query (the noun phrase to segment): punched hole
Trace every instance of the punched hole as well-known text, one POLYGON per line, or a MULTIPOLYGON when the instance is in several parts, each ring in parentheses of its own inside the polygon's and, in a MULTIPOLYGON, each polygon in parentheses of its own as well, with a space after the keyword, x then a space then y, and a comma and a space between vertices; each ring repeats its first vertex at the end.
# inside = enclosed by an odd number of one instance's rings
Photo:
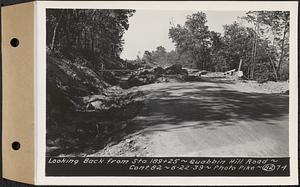
POLYGON ((19 142, 16 141, 12 143, 12 146, 13 150, 19 150, 21 146, 19 142))
POLYGON ((19 40, 16 38, 12 38, 14 39, 11 39, 10 43, 12 47, 17 47, 19 44, 19 40))

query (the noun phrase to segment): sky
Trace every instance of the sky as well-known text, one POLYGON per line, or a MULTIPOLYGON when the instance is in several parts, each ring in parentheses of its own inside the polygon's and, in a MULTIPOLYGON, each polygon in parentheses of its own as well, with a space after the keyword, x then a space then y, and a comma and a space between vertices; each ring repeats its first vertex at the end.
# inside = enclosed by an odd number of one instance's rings
MULTIPOLYGON (((171 23, 175 25, 179 24, 183 26, 186 19, 186 16, 196 12, 197 11, 185 11, 163 10, 165 11, 157 10, 137 10, 135 14, 129 19, 129 29, 125 33, 123 37, 124 39, 124 49, 121 54, 121 58, 131 60, 136 59, 137 55, 142 56, 145 50, 153 51, 158 46, 164 46, 168 52, 175 49, 174 43, 169 39, 168 34, 169 28, 171 27, 171 23)), ((207 19, 207 25, 209 28, 209 30, 218 32, 223 33, 223 25, 234 23, 232 22, 237 21, 243 25, 243 21, 239 20, 238 21, 238 17, 244 16, 246 12, 238 11, 201 11, 206 13, 207 19)))

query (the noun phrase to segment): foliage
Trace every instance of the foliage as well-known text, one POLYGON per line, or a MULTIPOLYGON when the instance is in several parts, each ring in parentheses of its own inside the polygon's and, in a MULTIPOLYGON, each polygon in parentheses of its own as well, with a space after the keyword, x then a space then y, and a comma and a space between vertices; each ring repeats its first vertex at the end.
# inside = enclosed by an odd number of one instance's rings
POLYGON ((206 69, 210 60, 209 49, 210 44, 211 46, 210 33, 207 26, 205 25, 207 21, 206 16, 203 12, 199 12, 188 16, 184 26, 178 25, 169 29, 169 36, 175 44, 177 49, 180 54, 186 54, 190 57, 192 62, 199 68, 206 69))
POLYGON ((146 50, 144 53, 142 58, 141 59, 137 59, 136 61, 141 64, 144 64, 151 67, 156 66, 166 67, 176 63, 180 61, 180 57, 179 57, 177 52, 173 51, 167 52, 165 48, 162 46, 158 46, 154 51, 150 51, 146 50))
POLYGON ((245 78, 252 79, 284 80, 288 79, 289 47, 289 12, 279 11, 248 11, 243 19, 254 26, 245 27, 240 25, 236 22, 228 25, 224 25, 224 35, 213 31, 209 31, 206 25, 206 16, 203 12, 199 12, 187 17, 185 24, 174 26, 169 29, 169 36, 175 44, 176 48, 175 52, 178 53, 179 59, 184 66, 187 66, 187 63, 196 65, 198 69, 203 69, 211 71, 225 71, 238 68, 242 59, 242 71, 244 72, 245 78))
MULTIPOLYGON (((237 69, 242 59, 242 70, 246 78, 251 79, 260 79, 264 77, 270 80, 283 80, 288 79, 289 57, 289 26, 290 14, 286 11, 248 11, 243 19, 253 26, 244 27, 236 22, 224 26, 224 33, 222 34, 208 30, 206 15, 202 12, 198 12, 188 16, 184 24, 173 26, 169 29, 169 36, 176 46, 175 50, 168 52, 163 46, 159 46, 153 51, 145 51, 142 57, 139 56, 135 63, 142 64, 149 67, 158 66, 164 67, 176 64, 180 64, 186 67, 195 68, 211 71, 227 71, 233 69, 237 69)), ((123 48, 123 35, 129 27, 128 19, 134 14, 135 10, 117 10, 103 9, 99 10, 75 9, 47 9, 47 48, 53 53, 71 54, 75 51, 80 51, 80 55, 84 55, 90 63, 89 67, 99 64, 105 64, 105 68, 109 68, 118 67, 114 64, 120 64, 125 67, 129 64, 120 59, 119 56, 123 48)))
POLYGON ((122 37, 124 33, 129 27, 128 18, 134 14, 135 10, 130 10, 90 9, 47 9, 46 13, 47 33, 47 46, 52 50, 62 52, 77 50, 84 51, 89 56, 101 55, 109 58, 118 57, 123 48, 123 41, 122 37))
POLYGON ((283 66, 288 68, 289 60, 289 37, 290 23, 289 25, 290 17, 290 12, 286 11, 249 11, 244 19, 253 24, 257 27, 256 32, 260 37, 265 38, 270 42, 264 46, 266 49, 266 53, 272 53, 271 55, 273 59, 274 67, 276 76, 278 76, 278 79, 282 79, 287 76, 286 74, 286 70, 282 69, 283 66), (268 51, 272 49, 274 51, 268 51))

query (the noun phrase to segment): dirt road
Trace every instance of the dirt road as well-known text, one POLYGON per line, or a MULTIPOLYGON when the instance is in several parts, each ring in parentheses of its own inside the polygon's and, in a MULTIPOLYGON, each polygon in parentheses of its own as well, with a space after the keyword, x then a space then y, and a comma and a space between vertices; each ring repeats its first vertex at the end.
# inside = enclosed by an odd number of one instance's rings
POLYGON ((263 93, 246 86, 242 87, 232 82, 225 82, 218 80, 209 79, 202 82, 170 83, 162 83, 142 86, 138 88, 146 93, 146 103, 142 111, 131 121, 126 130, 127 135, 122 141, 109 145, 102 150, 91 156, 195 156, 199 157, 208 156, 288 156, 288 96, 286 95, 263 93))

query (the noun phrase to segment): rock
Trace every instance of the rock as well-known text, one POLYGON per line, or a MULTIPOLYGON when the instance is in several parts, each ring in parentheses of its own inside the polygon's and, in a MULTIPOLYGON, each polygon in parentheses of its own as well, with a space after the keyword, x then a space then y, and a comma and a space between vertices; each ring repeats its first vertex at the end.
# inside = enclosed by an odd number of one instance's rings
POLYGON ((87 110, 94 110, 93 104, 92 106, 89 102, 86 107, 87 110))
POLYGON ((114 85, 118 84, 119 80, 118 79, 112 72, 106 71, 103 73, 103 80, 108 83, 112 85, 114 85))
POLYGON ((159 77, 156 82, 159 83, 169 82, 167 78, 163 77, 159 77))
POLYGON ((82 98, 84 103, 89 103, 99 100, 105 100, 106 98, 106 96, 102 95, 89 95, 91 96, 86 96, 82 98))
POLYGON ((150 71, 146 70, 142 71, 139 73, 140 76, 145 75, 147 75, 151 73, 150 71))
POLYGON ((151 84, 157 82, 172 82, 172 81, 176 82, 177 80, 181 81, 185 80, 188 76, 188 72, 187 70, 182 68, 182 65, 178 64, 176 64, 164 69, 161 67, 156 67, 151 70, 145 69, 141 69, 137 72, 129 77, 128 81, 128 85, 129 87, 146 85, 147 84, 151 84), (170 75, 174 76, 175 77, 170 77, 170 75), (169 76, 164 76, 167 75, 169 76))
MULTIPOLYGON (((116 73, 106 72, 103 73, 104 80, 96 67, 92 66, 94 64, 87 65, 90 61, 78 58, 72 59, 65 57, 57 57, 47 56, 47 110, 49 114, 47 117, 47 155, 51 155, 55 156, 70 152, 77 150, 83 151, 84 148, 89 148, 97 144, 101 145, 113 141, 113 137, 109 136, 114 132, 118 132, 122 129, 126 128, 127 120, 135 117, 143 105, 143 101, 135 100, 138 97, 140 97, 138 92, 133 92, 125 90, 117 86, 113 86, 116 73), (95 125, 101 122, 103 125, 97 129, 95 125), (106 124, 104 123, 110 121, 106 124)), ((141 70, 141 76, 135 78, 144 83, 154 82, 155 76, 151 70, 141 70)), ((119 69, 119 68, 105 66, 106 68, 119 69)), ((134 142, 129 139, 129 143, 134 142)))
POLYGON ((143 85, 150 84, 154 83, 156 81, 156 77, 153 72, 151 72, 148 70, 144 70, 137 72, 138 73, 132 75, 132 76, 129 77, 128 81, 128 85, 131 87, 135 86, 139 86, 143 85))
POLYGON ((157 76, 160 76, 164 74, 165 72, 165 70, 161 67, 157 67, 153 69, 153 73, 157 76))
POLYGON ((244 73, 243 75, 243 71, 238 71, 237 70, 236 75, 241 78, 242 76, 243 78, 244 73))
POLYGON ((188 71, 182 68, 182 65, 178 64, 176 64, 171 66, 167 68, 166 67, 165 74, 170 75, 181 75, 188 76, 188 71))
POLYGON ((99 110, 104 109, 103 101, 96 100, 98 101, 94 101, 88 104, 87 108, 90 110, 99 110))
POLYGON ((132 143, 134 141, 131 139, 126 139, 126 141, 125 139, 126 143, 132 143))
POLYGON ((205 70, 203 70, 199 72, 201 77, 201 75, 206 75, 208 72, 205 70))
POLYGON ((124 92, 124 91, 121 87, 117 86, 114 86, 110 87, 104 91, 105 95, 110 96, 111 94, 118 95, 125 93, 124 92))

